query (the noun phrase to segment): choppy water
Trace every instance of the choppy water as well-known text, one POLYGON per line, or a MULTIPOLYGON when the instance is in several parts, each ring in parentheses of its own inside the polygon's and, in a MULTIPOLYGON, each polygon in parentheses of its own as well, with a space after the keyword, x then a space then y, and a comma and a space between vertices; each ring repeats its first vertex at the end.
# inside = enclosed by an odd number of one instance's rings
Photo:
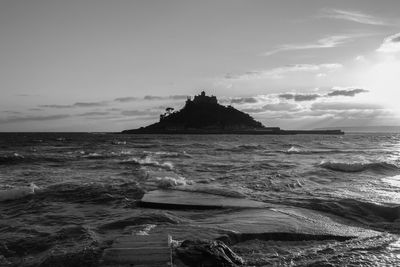
MULTIPOLYGON (((180 212, 145 209, 137 207, 136 200, 140 199, 147 188, 149 179, 162 187, 181 184, 200 183, 225 185, 235 189, 249 198, 274 204, 282 204, 294 207, 301 207, 337 215, 357 226, 380 231, 383 235, 366 240, 349 240, 344 242, 312 241, 295 242, 271 241, 256 245, 257 249, 264 248, 258 257, 255 253, 251 260, 253 265, 277 264, 299 266, 307 265, 326 266, 349 264, 370 266, 385 265, 400 265, 400 134, 349 134, 342 136, 319 136, 309 135, 287 136, 237 136, 231 135, 183 136, 130 135, 75 133, 27 133, 10 134, 2 133, 0 137, 0 266, 90 266, 107 245, 115 236, 134 231, 141 231, 158 224, 177 224, 188 219, 195 220, 196 216, 204 216, 200 210, 187 215, 180 212)), ((235 249, 244 252, 248 247, 239 244, 235 249)))

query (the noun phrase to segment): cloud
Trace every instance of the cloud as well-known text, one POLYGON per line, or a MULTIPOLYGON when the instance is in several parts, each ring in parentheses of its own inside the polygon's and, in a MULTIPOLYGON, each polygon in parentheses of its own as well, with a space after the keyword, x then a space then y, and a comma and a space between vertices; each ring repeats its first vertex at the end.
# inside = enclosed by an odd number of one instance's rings
MULTIPOLYGON (((186 95, 177 95, 163 96, 159 96, 147 95, 143 97, 144 100, 161 100, 165 99, 180 100, 185 99, 185 100, 189 97, 186 95)), ((125 103, 126 102, 131 102, 140 100, 142 98, 128 96, 129 97, 123 97, 115 98, 114 101, 119 102, 125 103)))
POLYGON ((44 105, 39 105, 39 107, 46 108, 67 108, 84 107, 99 107, 106 106, 107 104, 107 102, 103 101, 101 102, 77 102, 71 105, 60 105, 56 104, 44 105))
POLYGON ((295 104, 289 103, 275 103, 271 104, 267 104, 262 107, 264 110, 273 111, 295 111, 299 110, 299 106, 295 104))
POLYGON ((24 97, 28 97, 39 96, 39 94, 16 94, 16 96, 24 97))
POLYGON ((335 89, 325 95, 317 94, 301 94, 289 93, 279 94, 278 97, 281 98, 288 100, 293 100, 298 102, 303 101, 311 101, 315 100, 319 98, 327 97, 344 96, 354 97, 357 93, 358 94, 366 92, 370 92, 368 90, 359 88, 354 88, 356 89, 335 89))
POLYGON ((15 115, 18 114, 23 114, 19 111, 6 110, 2 111, 2 112, 15 115))
POLYGON ((184 95, 180 95, 160 96, 147 95, 142 98, 129 96, 125 97, 120 97, 110 101, 90 102, 77 102, 73 104, 52 104, 40 105, 37 107, 42 108, 67 109, 70 108, 78 108, 99 107, 103 107, 108 105, 113 102, 112 101, 116 102, 125 103, 136 101, 145 100, 153 101, 151 100, 167 100, 169 99, 174 100, 178 100, 187 99, 188 96, 184 95))
POLYGON ((400 52, 400 33, 398 33, 393 35, 392 35, 384 39, 383 43, 381 45, 376 51, 381 52, 387 53, 391 53, 400 52))
POLYGON ((285 44, 274 49, 270 51, 266 52, 261 55, 265 56, 269 56, 280 52, 286 51, 305 50, 312 49, 331 48, 339 46, 347 42, 352 40, 355 36, 351 35, 332 35, 334 36, 330 36, 323 38, 320 39, 315 42, 311 43, 295 44, 285 44))
POLYGON ((121 112, 121 115, 128 116, 158 116, 160 113, 158 111, 148 110, 125 110, 121 112))
POLYGON ((170 99, 177 100, 185 99, 185 100, 189 97, 186 95, 173 95, 169 96, 170 99))
POLYGON ((74 106, 72 105, 61 105, 55 104, 51 104, 49 105, 39 105, 39 107, 46 108, 71 108, 74 106))
POLYGON ((79 116, 100 116, 109 115, 109 112, 99 112, 96 111, 92 112, 88 112, 77 115, 79 116))
POLYGON ((355 96, 355 95, 360 93, 369 92, 369 91, 364 89, 360 89, 356 88, 358 89, 348 89, 342 90, 338 89, 334 90, 326 95, 330 97, 333 96, 351 96, 351 97, 355 96))
POLYGON ((293 99, 295 101, 311 101, 316 99, 322 97, 321 95, 317 94, 296 94, 286 93, 284 94, 280 94, 279 97, 285 99, 289 100, 293 99))
POLYGON ((338 111, 349 110, 378 110, 383 109, 383 107, 379 105, 367 103, 363 103, 335 102, 321 102, 317 103, 313 103, 311 107, 311 110, 329 110, 333 111, 334 110, 338 111))
POLYGON ((225 79, 232 80, 245 80, 260 79, 269 78, 276 79, 282 78, 286 74, 290 73, 303 72, 311 72, 330 71, 334 71, 341 68, 343 66, 338 63, 327 63, 323 64, 299 64, 289 65, 281 67, 265 70, 261 70, 249 71, 239 75, 227 74, 225 75, 225 79))
POLYGON ((257 103, 258 101, 256 97, 244 97, 240 98, 234 98, 229 101, 233 104, 238 104, 253 103, 257 103))
POLYGON ((186 95, 178 95, 162 96, 157 96, 147 95, 143 98, 146 100, 157 100, 170 99, 177 100, 186 99, 189 97, 186 95))
POLYGON ((121 102, 130 102, 138 100, 138 98, 136 97, 122 97, 118 98, 115 98, 114 101, 121 102))
POLYGON ((146 100, 160 100, 164 99, 164 97, 158 96, 145 95, 143 99, 146 100))
POLYGON ((4 118, 0 118, 0 123, 12 123, 16 122, 35 121, 40 121, 57 120, 67 118, 71 116, 67 114, 58 114, 60 115, 56 115, 38 116, 20 116, 4 118))
POLYGON ((363 24, 374 25, 389 25, 388 23, 378 18, 371 15, 367 14, 357 11, 353 11, 337 9, 324 9, 321 14, 320 17, 344 20, 355 22, 363 24))
POLYGON ((72 105, 75 107, 99 107, 107 105, 105 102, 78 102, 72 105))
POLYGON ((277 103, 272 103, 264 105, 261 107, 251 108, 241 109, 242 111, 250 113, 260 113, 270 111, 274 112, 278 111, 291 112, 300 110, 300 108, 297 104, 291 103, 286 103, 281 102, 277 103))

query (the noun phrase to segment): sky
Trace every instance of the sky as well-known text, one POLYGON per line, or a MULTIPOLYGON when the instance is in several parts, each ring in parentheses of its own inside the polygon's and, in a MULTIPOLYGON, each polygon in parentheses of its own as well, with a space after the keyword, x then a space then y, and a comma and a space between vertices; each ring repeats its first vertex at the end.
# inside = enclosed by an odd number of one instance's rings
POLYGON ((398 15, 400 0, 335 0, 270 1, 236 0, 201 1, 181 0, 138 1, 130 0, 0 0, 0 131, 118 131, 140 127, 156 122, 166 107, 181 108, 187 97, 203 92, 217 96, 221 104, 230 105, 249 114, 267 126, 278 126, 284 129, 312 129, 321 127, 400 125, 400 19, 398 15))

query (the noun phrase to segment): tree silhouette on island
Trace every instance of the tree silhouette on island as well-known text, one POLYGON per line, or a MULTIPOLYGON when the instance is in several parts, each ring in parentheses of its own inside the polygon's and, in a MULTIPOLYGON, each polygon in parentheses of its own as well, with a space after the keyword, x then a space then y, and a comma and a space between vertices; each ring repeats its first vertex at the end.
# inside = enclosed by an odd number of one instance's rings
POLYGON ((185 105, 181 110, 177 111, 170 107, 166 108, 166 112, 160 115, 159 122, 137 129, 123 131, 122 133, 139 134, 230 134, 291 134, 304 133, 327 134, 344 134, 339 130, 321 131, 286 131, 282 130, 278 127, 265 127, 262 123, 257 121, 248 114, 238 110, 231 106, 224 106, 219 104, 216 96, 207 96, 204 91, 199 95, 194 96, 193 101, 189 96, 186 101, 185 105))

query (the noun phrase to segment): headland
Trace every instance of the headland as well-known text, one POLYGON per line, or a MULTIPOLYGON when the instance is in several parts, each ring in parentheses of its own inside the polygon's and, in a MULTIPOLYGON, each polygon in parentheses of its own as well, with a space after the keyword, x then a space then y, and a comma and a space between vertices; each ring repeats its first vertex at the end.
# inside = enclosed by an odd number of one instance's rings
POLYGON ((314 134, 344 135, 343 131, 334 129, 330 130, 284 130, 279 127, 265 127, 262 123, 257 121, 248 114, 238 110, 231 106, 224 106, 219 104, 216 96, 207 96, 203 90, 200 95, 196 95, 193 99, 189 98, 187 99, 184 107, 180 110, 174 112, 173 108, 167 108, 165 113, 160 115, 159 122, 143 127, 136 129, 125 130, 121 132, 127 134, 233 134, 266 135, 270 134, 275 135, 314 134))

